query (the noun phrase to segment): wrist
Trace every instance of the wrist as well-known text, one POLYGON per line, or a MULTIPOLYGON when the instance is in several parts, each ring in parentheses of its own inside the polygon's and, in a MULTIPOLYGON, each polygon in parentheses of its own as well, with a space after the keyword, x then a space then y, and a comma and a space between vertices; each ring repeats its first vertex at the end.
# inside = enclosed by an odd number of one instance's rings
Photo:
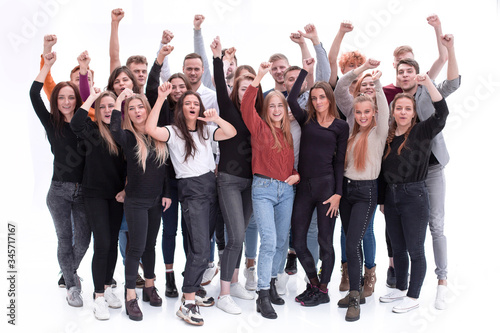
POLYGON ((319 37, 314 37, 311 39, 314 46, 319 45, 320 43, 319 37))

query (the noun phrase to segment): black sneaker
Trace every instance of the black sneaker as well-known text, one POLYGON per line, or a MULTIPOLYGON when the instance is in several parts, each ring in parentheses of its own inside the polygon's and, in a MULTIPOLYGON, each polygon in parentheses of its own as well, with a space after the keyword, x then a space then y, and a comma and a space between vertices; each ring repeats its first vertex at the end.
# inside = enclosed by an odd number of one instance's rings
POLYGON ((113 277, 110 284, 110 285, 112 288, 116 288, 117 287, 117 283, 115 279, 113 277))
POLYGON ((297 273, 297 257, 295 253, 288 253, 287 260, 285 268, 285 272, 290 275, 293 275, 297 273))
POLYGON ((389 266, 388 270, 387 271, 387 275, 386 286, 390 288, 396 288, 396 279, 394 267, 389 266))
POLYGON ((312 290, 307 296, 303 298, 301 302, 300 302, 302 306, 310 307, 320 305, 318 304, 329 303, 330 301, 330 297, 329 299, 328 291, 323 291, 317 287, 313 286, 312 290))
POLYGON ((313 286, 309 283, 307 283, 306 290, 300 294, 295 297, 295 301, 301 303, 303 299, 307 297, 310 292, 312 292, 312 290, 313 286))
POLYGON ((58 281, 58 286, 61 288, 66 288, 66 286, 64 278, 62 274, 61 275, 61 276, 59 280, 58 281))

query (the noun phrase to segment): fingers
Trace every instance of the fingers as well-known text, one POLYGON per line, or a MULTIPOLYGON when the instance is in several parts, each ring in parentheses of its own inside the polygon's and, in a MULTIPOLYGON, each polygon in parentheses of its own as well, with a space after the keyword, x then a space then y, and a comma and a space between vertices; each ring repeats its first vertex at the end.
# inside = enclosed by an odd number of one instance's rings
POLYGON ((167 44, 174 38, 174 34, 170 31, 168 30, 164 30, 162 36, 162 44, 167 44))
POLYGON ((170 54, 174 49, 174 46, 170 45, 164 45, 160 50, 161 54, 166 56, 170 54))
POLYGON ((340 26, 340 30, 344 32, 349 32, 353 30, 353 26, 352 22, 348 21, 349 20, 344 20, 341 24, 340 26))
POLYGON ((375 68, 379 66, 380 65, 380 61, 373 59, 369 58, 367 62, 370 68, 375 68))

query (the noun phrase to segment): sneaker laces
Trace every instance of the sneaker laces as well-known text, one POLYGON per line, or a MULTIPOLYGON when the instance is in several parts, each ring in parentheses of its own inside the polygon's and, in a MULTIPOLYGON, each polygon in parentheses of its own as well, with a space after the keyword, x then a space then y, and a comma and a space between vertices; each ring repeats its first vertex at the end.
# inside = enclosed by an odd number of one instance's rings
POLYGON ((199 307, 197 304, 193 303, 184 304, 184 305, 187 309, 187 313, 192 312, 194 315, 199 314, 200 314, 199 307))

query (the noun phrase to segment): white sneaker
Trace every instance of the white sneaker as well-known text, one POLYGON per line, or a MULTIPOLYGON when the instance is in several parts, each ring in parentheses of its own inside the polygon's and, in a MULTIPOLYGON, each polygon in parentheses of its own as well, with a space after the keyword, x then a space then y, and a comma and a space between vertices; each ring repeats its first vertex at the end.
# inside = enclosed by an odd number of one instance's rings
POLYGON ((448 290, 447 286, 443 285, 438 285, 436 298, 435 303, 435 308, 439 310, 444 310, 447 308, 446 297, 448 290))
POLYGON ((418 308, 419 307, 419 303, 418 299, 413 299, 409 297, 405 296, 401 302, 397 305, 393 307, 392 311, 396 313, 405 313, 418 308))
POLYGON ((286 273, 279 273, 277 277, 276 286, 277 291, 279 295, 284 295, 286 292, 286 286, 289 279, 289 275, 286 273))
POLYGON ((241 314, 241 309, 234 301, 231 296, 232 295, 222 295, 224 296, 219 296, 218 300, 217 298, 216 306, 227 313, 232 314, 241 314))
POLYGON ((96 318, 96 319, 101 320, 107 320, 110 318, 110 314, 108 309, 108 305, 104 297, 101 296, 96 298, 93 303, 93 311, 96 318))
POLYGON ((215 275, 218 273, 218 267, 214 265, 212 267, 208 267, 205 271, 203 275, 203 278, 201 284, 203 286, 210 284, 215 275))
POLYGON ((176 313, 177 316, 181 318, 185 321, 193 325, 195 325, 200 326, 204 324, 204 321, 200 314, 198 306, 194 304, 188 304, 182 303, 179 309, 176 313))
POLYGON ((406 297, 407 291, 407 290, 402 291, 398 289, 395 289, 395 290, 384 296, 381 296, 379 299, 380 302, 384 303, 388 303, 393 302, 399 300, 401 300, 406 297))
POLYGON ((106 290, 105 288, 104 297, 104 298, 110 308, 116 309, 122 307, 122 304, 120 300, 113 292, 113 288, 109 287, 106 290))
POLYGON ((231 283, 230 286, 230 295, 241 299, 250 300, 254 299, 254 295, 245 289, 240 283, 236 282, 237 283, 231 283))
POLYGON ((245 267, 243 271, 244 275, 245 279, 246 277, 245 289, 250 290, 248 291, 253 291, 257 289, 257 275, 256 271, 255 266, 251 266, 253 267, 247 268, 245 267))
POLYGON ((82 307, 83 305, 83 299, 81 295, 81 291, 77 286, 73 286, 67 291, 67 295, 66 299, 69 305, 75 307, 82 307))

